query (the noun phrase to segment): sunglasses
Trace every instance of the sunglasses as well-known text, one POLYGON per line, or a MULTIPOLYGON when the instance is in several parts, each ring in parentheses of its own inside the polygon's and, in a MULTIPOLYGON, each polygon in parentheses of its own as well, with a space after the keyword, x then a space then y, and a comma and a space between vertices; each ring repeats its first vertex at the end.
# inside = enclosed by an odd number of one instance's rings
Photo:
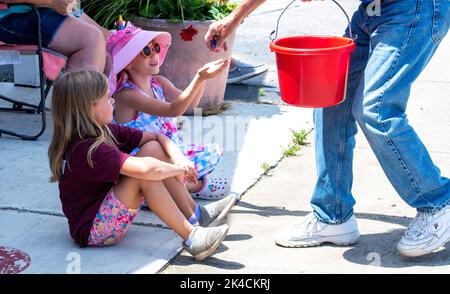
POLYGON ((144 47, 142 51, 142 55, 146 57, 150 57, 153 50, 156 54, 159 54, 161 52, 161 48, 159 44, 158 43, 154 43, 152 47, 148 46, 148 45, 144 47))

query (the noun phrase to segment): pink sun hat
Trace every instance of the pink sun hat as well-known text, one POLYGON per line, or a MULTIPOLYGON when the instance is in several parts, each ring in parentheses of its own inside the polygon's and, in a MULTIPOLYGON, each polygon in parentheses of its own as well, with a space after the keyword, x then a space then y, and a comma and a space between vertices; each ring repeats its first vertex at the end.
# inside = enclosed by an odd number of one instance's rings
POLYGON ((171 42, 171 35, 167 32, 148 31, 131 25, 129 25, 121 30, 115 32, 107 39, 107 52, 112 56, 112 67, 109 76, 109 89, 112 96, 114 94, 118 86, 117 75, 123 71, 134 59, 141 52, 144 47, 154 40, 160 45, 161 50, 159 54, 159 65, 162 65, 171 42))

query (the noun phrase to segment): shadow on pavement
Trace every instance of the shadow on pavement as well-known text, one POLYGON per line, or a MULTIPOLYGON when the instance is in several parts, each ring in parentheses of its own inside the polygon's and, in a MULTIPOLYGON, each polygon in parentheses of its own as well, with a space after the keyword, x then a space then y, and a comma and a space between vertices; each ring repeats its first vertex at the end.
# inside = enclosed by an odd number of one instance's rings
POLYGON ((347 261, 358 264, 389 268, 402 268, 418 266, 422 267, 433 266, 446 266, 450 265, 450 250, 447 248, 444 250, 419 257, 412 258, 401 256, 396 249, 397 242, 400 240, 404 230, 400 229, 396 229, 389 232, 372 234, 361 235, 359 242, 352 248, 346 251, 343 256, 347 261))

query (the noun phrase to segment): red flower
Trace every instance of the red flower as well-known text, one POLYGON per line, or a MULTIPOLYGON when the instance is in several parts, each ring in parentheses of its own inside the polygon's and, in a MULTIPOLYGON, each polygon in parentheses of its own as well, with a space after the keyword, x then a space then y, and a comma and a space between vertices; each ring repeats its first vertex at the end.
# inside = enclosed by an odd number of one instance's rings
POLYGON ((198 31, 191 25, 187 28, 182 30, 180 34, 180 36, 182 40, 187 42, 188 41, 192 41, 194 37, 198 34, 198 31))

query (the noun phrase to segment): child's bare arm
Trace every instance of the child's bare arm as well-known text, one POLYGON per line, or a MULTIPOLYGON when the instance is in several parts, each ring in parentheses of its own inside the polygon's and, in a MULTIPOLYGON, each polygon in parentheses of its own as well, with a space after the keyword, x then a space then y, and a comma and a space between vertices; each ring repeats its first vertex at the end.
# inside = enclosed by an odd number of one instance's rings
POLYGON ((167 137, 161 134, 156 134, 157 138, 160 144, 164 151, 170 158, 172 163, 179 166, 183 167, 186 173, 185 175, 188 181, 191 182, 197 183, 198 174, 193 163, 184 155, 176 144, 171 140, 167 137))
POLYGON ((184 167, 162 161, 152 157, 136 157, 130 156, 124 163, 120 171, 121 174, 127 176, 139 179, 146 180, 157 181, 176 176, 183 175, 185 171, 184 167))
POLYGON ((122 105, 134 110, 144 112, 155 116, 172 117, 178 116, 183 113, 174 108, 171 103, 155 99, 151 99, 138 91, 131 89, 124 89, 114 96, 118 105, 122 105))
MULTIPOLYGON (((162 76, 158 76, 154 78, 163 86, 165 97, 168 102, 172 102, 176 100, 182 93, 183 91, 177 88, 171 81, 166 78, 162 76)), ((204 81, 201 86, 196 93, 193 94, 193 99, 189 105, 188 108, 195 108, 199 103, 203 95, 205 89, 206 83, 206 81, 204 81)))
POLYGON ((163 150, 170 159, 170 163, 183 167, 185 171, 185 175, 189 182, 197 182, 198 175, 194 165, 191 161, 186 158, 175 143, 165 136, 161 134, 148 132, 144 132, 140 143, 139 147, 143 146, 146 143, 150 141, 155 140, 159 142, 163 150))
POLYGON ((143 112, 157 116, 174 117, 182 115, 186 111, 193 101, 198 104, 198 101, 194 101, 200 99, 204 89, 206 79, 209 79, 214 77, 220 72, 224 70, 228 63, 228 60, 218 60, 207 64, 198 70, 198 72, 185 90, 181 92, 172 85, 173 88, 168 85, 167 84, 165 89, 174 95, 180 94, 171 102, 160 101, 156 99, 150 99, 146 96, 138 91, 131 89, 125 89, 116 94, 117 106, 124 105, 134 110, 143 112))
POLYGON ((185 112, 188 107, 192 108, 197 106, 202 96, 205 89, 207 79, 210 79, 215 77, 226 68, 228 64, 228 60, 221 59, 206 64, 197 71, 197 73, 188 87, 183 91, 175 87, 172 82, 162 76, 158 76, 157 79, 161 84, 163 86, 166 99, 174 105, 176 105, 180 107, 181 114, 185 112), (178 105, 180 99, 189 99, 189 104, 178 105))
POLYGON ((181 159, 185 157, 176 144, 171 140, 167 137, 163 135, 158 133, 148 132, 143 132, 143 135, 141 140, 139 144, 139 147, 141 147, 146 143, 150 141, 158 141, 160 144, 165 153, 172 159, 172 163, 181 159))
MULTIPOLYGON (((153 157, 133 157, 128 158, 123 165, 120 171, 121 174, 131 177, 140 179, 149 180, 161 180, 170 177, 182 175, 185 171, 183 167, 177 166, 172 163, 174 162, 165 162, 153 157)), ((150 132, 144 132, 138 147, 141 147, 145 144, 151 141, 159 141, 158 134, 150 132)))

